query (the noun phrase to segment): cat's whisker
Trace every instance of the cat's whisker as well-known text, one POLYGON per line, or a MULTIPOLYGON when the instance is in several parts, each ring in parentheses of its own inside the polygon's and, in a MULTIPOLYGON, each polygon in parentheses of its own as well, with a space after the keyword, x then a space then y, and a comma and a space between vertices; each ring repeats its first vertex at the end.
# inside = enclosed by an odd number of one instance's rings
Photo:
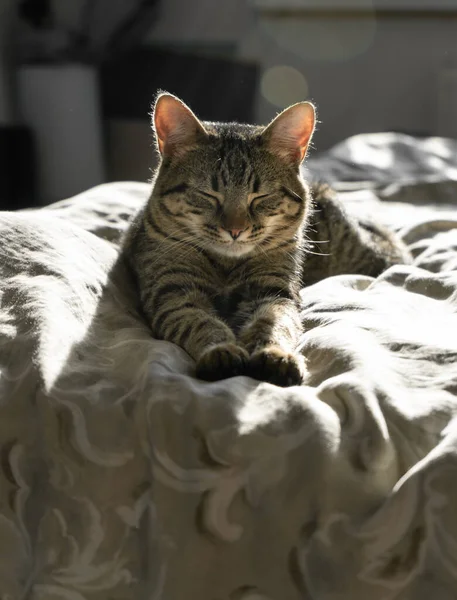
POLYGON ((311 251, 311 250, 306 249, 304 250, 305 254, 309 254, 317 256, 332 256, 332 254, 330 253, 320 253, 311 251))
POLYGON ((266 251, 262 246, 260 242, 259 244, 256 245, 256 248, 262 252, 265 257, 268 257, 268 255, 266 251))
POLYGON ((169 245, 165 252, 161 250, 156 259, 156 260, 149 264, 152 268, 157 264, 162 261, 164 257, 171 253, 175 255, 177 259, 183 258, 190 247, 197 251, 201 253, 202 249, 195 243, 195 238, 190 237, 188 238, 181 239, 177 242, 174 242, 169 245))

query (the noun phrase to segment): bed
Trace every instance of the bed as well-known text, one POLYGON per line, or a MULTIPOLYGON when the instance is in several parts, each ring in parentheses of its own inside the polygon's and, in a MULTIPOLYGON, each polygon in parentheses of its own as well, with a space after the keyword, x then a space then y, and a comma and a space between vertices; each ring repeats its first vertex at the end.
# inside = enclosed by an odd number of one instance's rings
POLYGON ((398 133, 355 136, 307 162, 308 176, 333 182, 349 210, 366 211, 398 230, 413 252, 414 265, 393 267, 376 279, 352 275, 333 277, 301 291, 302 315, 306 330, 300 345, 307 359, 309 378, 302 387, 280 388, 243 377, 212 383, 195 380, 192 360, 177 346, 153 339, 137 311, 133 286, 118 256, 118 242, 130 219, 149 192, 147 183, 110 183, 45 208, 1 214, 0 407, 0 600, 9 600, 379 600, 449 600, 457 597, 457 141, 438 138, 416 139, 398 133))

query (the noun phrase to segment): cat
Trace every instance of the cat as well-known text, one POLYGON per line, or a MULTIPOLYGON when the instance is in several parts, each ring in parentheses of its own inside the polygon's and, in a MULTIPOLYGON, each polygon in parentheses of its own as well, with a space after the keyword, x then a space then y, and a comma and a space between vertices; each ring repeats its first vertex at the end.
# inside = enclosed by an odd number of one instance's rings
POLYGON ((315 107, 309 102, 297 103, 284 110, 265 127, 232 123, 201 122, 179 98, 167 93, 160 93, 155 102, 152 121, 160 159, 149 200, 133 221, 124 240, 123 252, 137 283, 142 310, 155 337, 179 344, 196 362, 196 377, 211 382, 237 375, 246 375, 281 386, 302 384, 306 372, 304 358, 296 349, 303 331, 299 313, 299 291, 302 285, 339 272, 360 272, 375 276, 392 264, 405 261, 406 251, 393 235, 375 227, 364 229, 347 217, 328 188, 318 186, 313 209, 312 191, 299 172, 315 128, 315 107), (320 224, 319 211, 325 211, 325 219, 343 219, 357 249, 345 248, 351 264, 334 264, 340 253, 332 254, 333 248, 322 249, 318 244, 332 233, 329 228, 342 227, 336 222, 320 224))

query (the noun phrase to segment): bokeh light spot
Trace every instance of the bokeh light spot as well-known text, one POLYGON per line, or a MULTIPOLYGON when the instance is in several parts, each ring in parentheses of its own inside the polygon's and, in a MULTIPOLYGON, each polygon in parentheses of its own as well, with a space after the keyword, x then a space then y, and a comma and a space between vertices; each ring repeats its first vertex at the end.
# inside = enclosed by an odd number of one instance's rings
POLYGON ((294 67, 284 65, 280 65, 269 68, 265 71, 261 79, 261 92, 264 98, 274 105, 280 108, 284 108, 294 103, 305 100, 308 97, 309 89, 308 83, 302 73, 294 67))

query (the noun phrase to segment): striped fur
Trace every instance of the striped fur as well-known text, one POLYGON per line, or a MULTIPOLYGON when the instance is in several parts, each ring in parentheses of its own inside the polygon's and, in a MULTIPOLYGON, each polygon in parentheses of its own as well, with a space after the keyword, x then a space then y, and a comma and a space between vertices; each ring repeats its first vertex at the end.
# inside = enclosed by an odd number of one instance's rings
POLYGON ((299 384, 303 378, 304 361, 296 349, 302 329, 298 308, 299 291, 302 284, 303 263, 308 243, 307 229, 312 207, 310 191, 300 175, 300 164, 312 133, 314 111, 310 105, 297 105, 284 112, 266 128, 248 125, 199 122, 187 107, 167 94, 159 111, 157 103, 154 119, 158 144, 162 159, 156 174, 150 199, 131 225, 125 241, 125 254, 137 280, 142 308, 155 337, 173 342, 184 348, 197 362, 197 376, 207 380, 215 380, 243 373, 281 385, 299 384))
POLYGON ((324 184, 312 185, 313 207, 307 226, 307 239, 309 246, 302 278, 302 285, 309 285, 331 276, 354 273, 376 277, 392 265, 411 262, 411 255, 401 240, 392 232, 375 222, 349 214, 334 192, 324 184))

